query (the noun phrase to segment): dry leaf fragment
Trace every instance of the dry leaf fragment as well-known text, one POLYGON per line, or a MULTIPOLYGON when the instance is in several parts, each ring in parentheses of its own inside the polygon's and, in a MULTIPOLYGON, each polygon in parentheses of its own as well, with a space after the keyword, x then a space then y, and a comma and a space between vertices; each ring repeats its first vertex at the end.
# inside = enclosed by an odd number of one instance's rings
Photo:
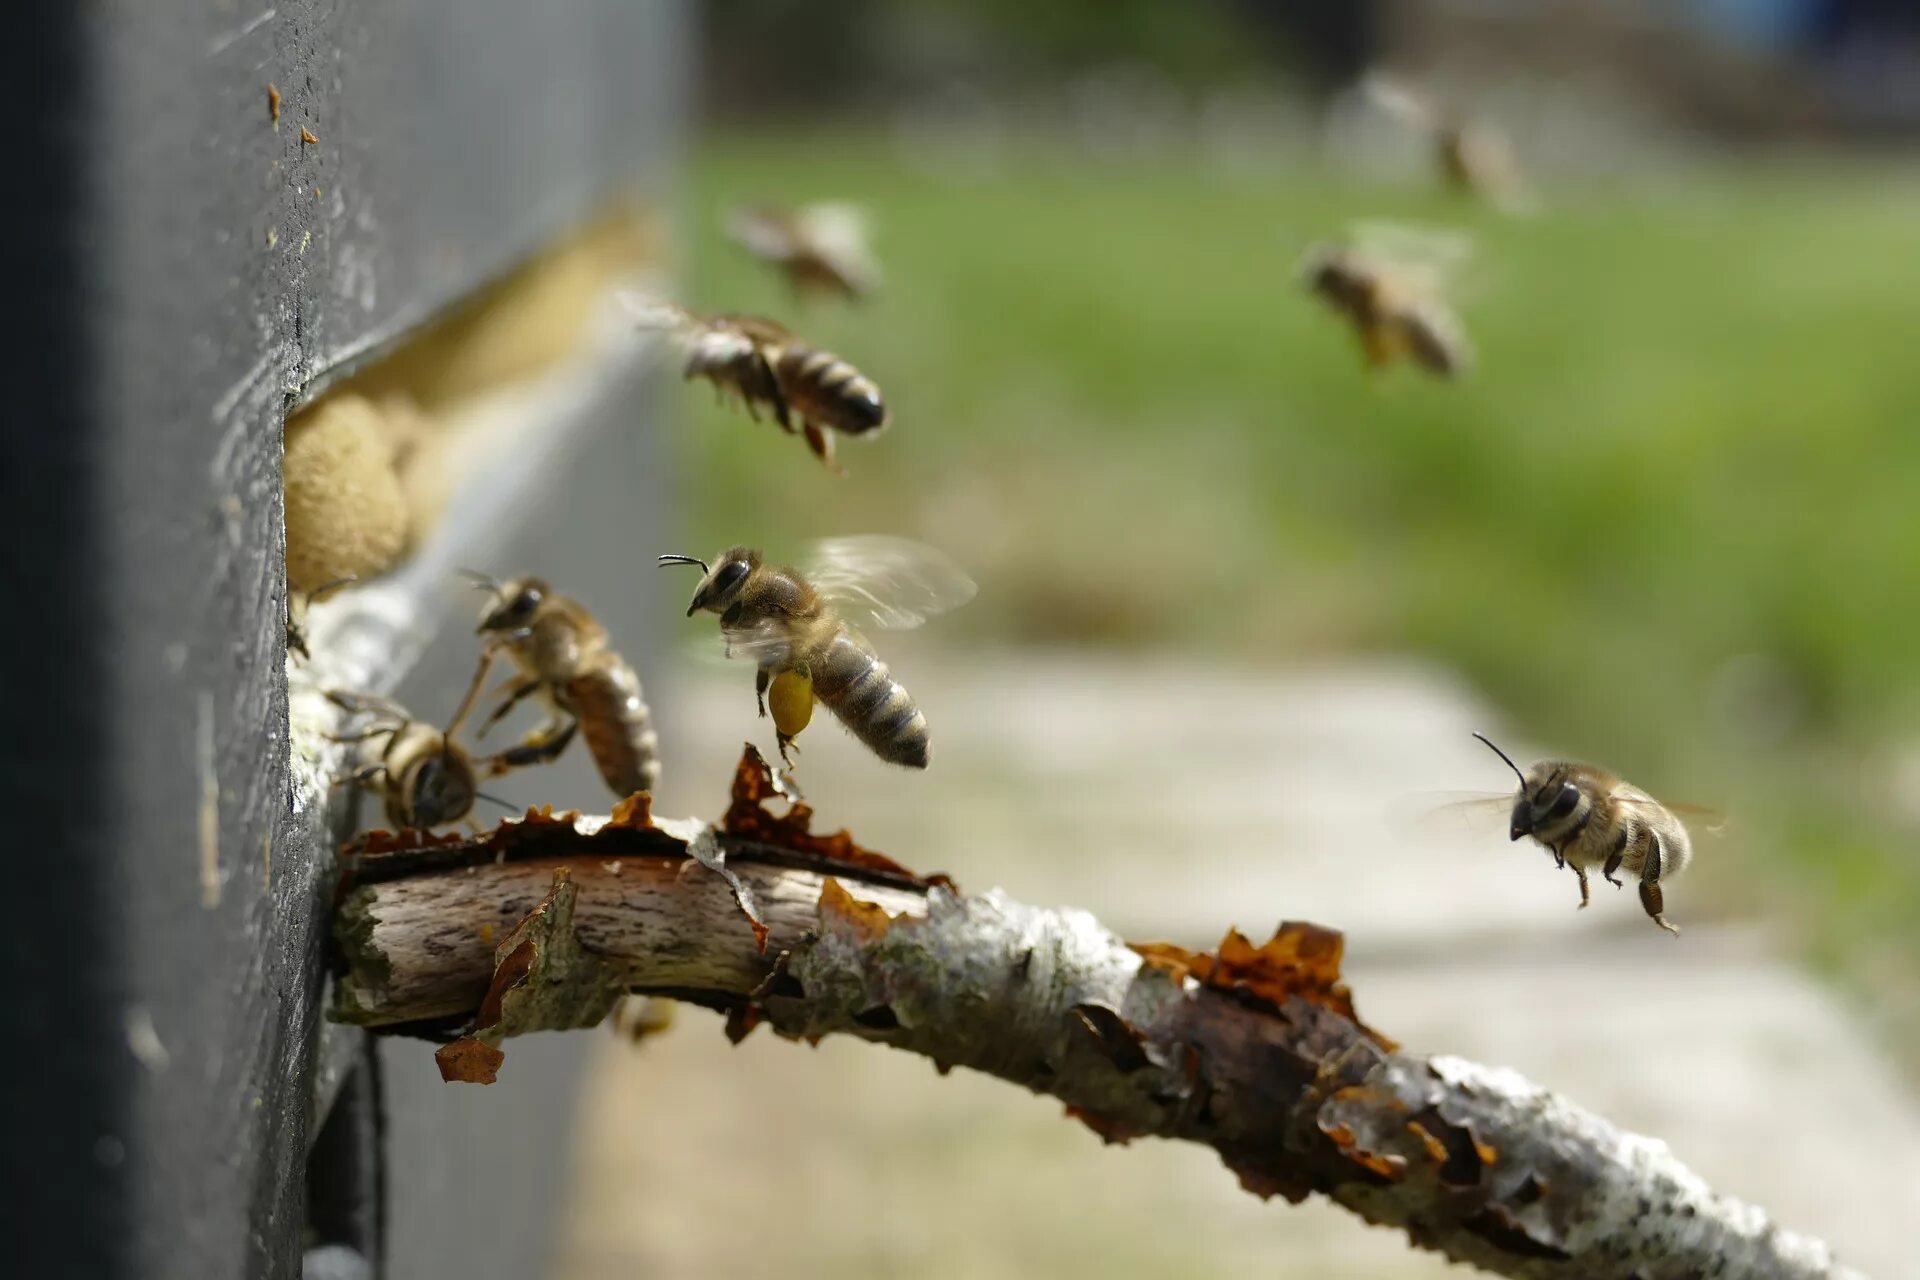
POLYGON ((307 128, 303 126, 300 130, 300 139, 303 144, 310 145, 317 145, 319 141, 318 137, 307 128))
POLYGON ((276 85, 270 83, 267 92, 267 102, 271 122, 277 127, 280 116, 281 95, 276 85))

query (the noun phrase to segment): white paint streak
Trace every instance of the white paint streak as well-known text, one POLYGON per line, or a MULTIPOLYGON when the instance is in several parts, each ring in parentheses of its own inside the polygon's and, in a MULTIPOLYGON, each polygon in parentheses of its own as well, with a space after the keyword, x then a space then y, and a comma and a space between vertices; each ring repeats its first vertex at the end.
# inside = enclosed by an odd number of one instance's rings
POLYGON ((239 27, 217 36, 209 43, 206 53, 207 58, 215 57, 271 20, 276 16, 276 9, 270 8, 239 27))

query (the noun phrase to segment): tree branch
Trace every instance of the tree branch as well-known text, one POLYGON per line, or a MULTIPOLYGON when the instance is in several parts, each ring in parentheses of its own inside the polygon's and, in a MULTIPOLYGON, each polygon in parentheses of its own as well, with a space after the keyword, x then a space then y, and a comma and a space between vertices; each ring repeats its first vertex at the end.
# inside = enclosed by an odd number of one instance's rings
POLYGON ((1057 1098, 1110 1142, 1155 1135, 1211 1145, 1250 1191, 1298 1200, 1316 1191, 1451 1258, 1513 1277, 1844 1277, 1824 1244, 1775 1229, 1760 1210, 1716 1194, 1657 1142, 1625 1132, 1510 1073, 1453 1058, 1407 1056, 1358 1020, 1338 975, 1340 935, 1309 925, 1286 925, 1262 948, 1231 932, 1216 954, 1127 944, 1082 911, 1030 908, 996 892, 966 896, 941 879, 922 879, 839 836, 812 836, 804 805, 776 819, 761 805, 772 788, 756 753, 748 756, 723 828, 651 822, 642 802, 603 820, 532 816, 473 841, 372 840, 361 851, 335 923, 342 965, 335 1017, 372 1027, 460 1037, 438 1054, 449 1078, 492 1079, 504 1035, 596 1021, 619 993, 668 993, 726 1010, 736 1040, 763 1020, 784 1036, 852 1035, 989 1073, 1057 1098))

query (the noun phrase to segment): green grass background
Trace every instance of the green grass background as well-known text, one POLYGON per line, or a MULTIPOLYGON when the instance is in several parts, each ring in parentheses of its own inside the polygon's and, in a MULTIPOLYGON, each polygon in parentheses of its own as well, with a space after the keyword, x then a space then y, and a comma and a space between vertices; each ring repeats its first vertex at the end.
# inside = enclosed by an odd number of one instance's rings
POLYGON ((1546 216, 1511 220, 1429 190, 1278 162, 1255 173, 1175 159, 1110 164, 1040 147, 1001 153, 987 166, 912 162, 883 141, 835 136, 709 140, 696 152, 687 228, 694 306, 771 313, 854 361, 887 390, 895 426, 874 443, 842 442, 849 480, 826 476, 802 447, 687 388, 688 532, 702 552, 739 540, 779 550, 828 533, 889 530, 933 539, 973 567, 984 591, 941 629, 958 642, 1178 648, 1226 660, 1274 664, 1332 653, 1416 651, 1455 666, 1489 693, 1530 741, 1612 765, 1655 791, 1727 805, 1738 824, 1700 876, 1723 910, 1765 914, 1856 985, 1911 1051, 1920 1019, 1911 976, 1920 957, 1920 842, 1895 764, 1920 738, 1920 180, 1868 164, 1743 169, 1549 192, 1546 216), (1359 217, 1468 229, 1480 247, 1464 311, 1481 363, 1461 385, 1364 374, 1352 338, 1292 282, 1300 249, 1359 217), (857 198, 876 218, 889 288, 871 307, 794 306, 777 280, 723 242, 718 210, 737 199, 857 198))

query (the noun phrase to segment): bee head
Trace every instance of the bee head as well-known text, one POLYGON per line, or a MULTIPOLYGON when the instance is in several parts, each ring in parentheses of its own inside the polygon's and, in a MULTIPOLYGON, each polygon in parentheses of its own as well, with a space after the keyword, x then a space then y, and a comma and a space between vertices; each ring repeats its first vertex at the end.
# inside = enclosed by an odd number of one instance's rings
POLYGON ((1542 762, 1523 772, 1504 751, 1483 735, 1475 733, 1474 737, 1501 757, 1521 783, 1510 814, 1510 839, 1516 841, 1565 816, 1580 802, 1579 788, 1565 777, 1565 768, 1552 762, 1542 762))
POLYGON ((489 592, 493 598, 483 613, 477 629, 479 633, 511 633, 521 631, 530 625, 537 611, 552 590, 544 579, 528 576, 501 583, 476 575, 470 575, 476 584, 489 592))
POLYGON ((705 571, 688 607, 687 617, 701 610, 724 613, 734 600, 753 569, 762 564, 759 550, 737 545, 724 552, 710 569, 704 561, 689 556, 663 555, 658 559, 661 564, 696 564, 705 571))

